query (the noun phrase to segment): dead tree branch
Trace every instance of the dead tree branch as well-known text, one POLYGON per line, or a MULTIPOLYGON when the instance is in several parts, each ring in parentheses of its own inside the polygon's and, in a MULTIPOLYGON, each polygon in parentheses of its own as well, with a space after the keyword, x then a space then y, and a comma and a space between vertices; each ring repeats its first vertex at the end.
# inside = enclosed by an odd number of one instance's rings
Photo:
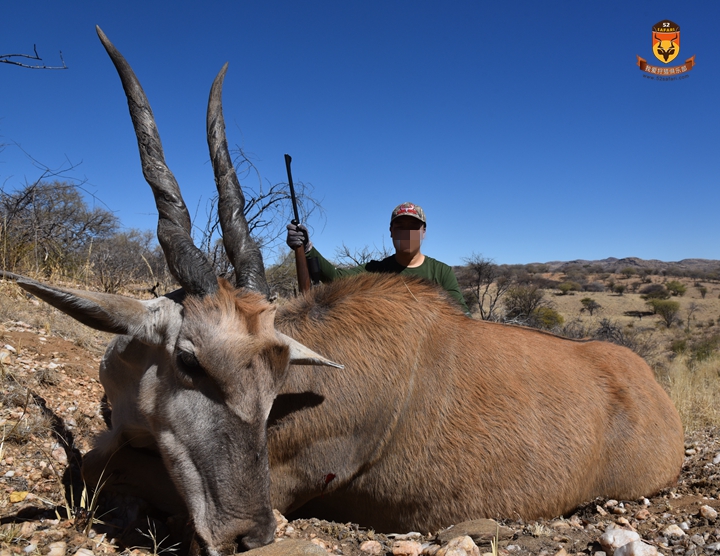
POLYGON ((34 60, 42 62, 42 60, 37 51, 36 45, 33 45, 34 55, 24 54, 0 54, 0 63, 4 63, 30 69, 61 70, 68 69, 63 57, 62 51, 59 51, 60 60, 63 66, 52 66, 37 64, 29 64, 15 59, 34 60))

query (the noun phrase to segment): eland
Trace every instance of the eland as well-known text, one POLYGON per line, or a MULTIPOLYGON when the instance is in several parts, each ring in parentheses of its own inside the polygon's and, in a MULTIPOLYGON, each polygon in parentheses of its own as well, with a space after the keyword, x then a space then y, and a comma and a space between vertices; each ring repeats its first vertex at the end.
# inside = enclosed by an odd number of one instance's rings
POLYGON ((250 237, 243 213, 244 198, 228 152, 220 97, 227 64, 212 84, 207 115, 207 135, 217 188, 224 246, 235 270, 235 285, 216 277, 208 261, 191 240, 189 216, 177 183, 165 162, 159 135, 147 98, 128 63, 98 28, 98 33, 122 80, 139 146, 144 175, 152 189, 159 214, 158 238, 171 272, 183 289, 150 301, 52 286, 4 271, 3 276, 92 328, 117 334, 101 362, 101 381, 112 408, 112 424, 84 459, 83 472, 90 482, 105 473, 112 489, 141 496, 162 508, 186 510, 208 554, 226 554, 272 542, 275 526, 272 509, 356 523, 383 531, 432 531, 462 520, 484 517, 529 519, 558 516, 597 496, 634 500, 673 484, 683 464, 683 429, 676 409, 646 363, 630 350, 605 342, 568 340, 537 330, 468 319, 433 285, 406 277, 368 274, 322 285, 282 305, 269 292, 260 251, 250 237))

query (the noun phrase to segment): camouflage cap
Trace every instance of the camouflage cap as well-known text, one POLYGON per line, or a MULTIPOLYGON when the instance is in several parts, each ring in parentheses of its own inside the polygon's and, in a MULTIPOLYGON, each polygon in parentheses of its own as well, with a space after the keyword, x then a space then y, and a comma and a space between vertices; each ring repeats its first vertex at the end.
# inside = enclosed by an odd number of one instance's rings
POLYGON ((409 202, 405 202, 397 206, 393 211, 391 217, 391 223, 395 219, 401 216, 410 216, 415 218, 426 224, 426 217, 423 209, 418 205, 409 202))

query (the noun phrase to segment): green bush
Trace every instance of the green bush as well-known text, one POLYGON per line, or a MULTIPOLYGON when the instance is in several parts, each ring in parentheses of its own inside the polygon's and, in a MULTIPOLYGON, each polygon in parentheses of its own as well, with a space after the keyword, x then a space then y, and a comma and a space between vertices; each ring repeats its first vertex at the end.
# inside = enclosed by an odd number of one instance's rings
POLYGON ((654 313, 660 316, 665 325, 669 328, 677 318, 680 308, 680 304, 677 302, 669 300, 657 299, 651 299, 646 303, 652 308, 654 313))
POLYGON ((668 281, 665 285, 666 289, 674 296, 682 296, 686 293, 687 289, 685 285, 678 281, 668 281))
POLYGON ((678 355, 686 352, 687 348, 687 339, 676 339, 671 342, 670 348, 672 352, 678 355))
POLYGON ((579 283, 572 281, 566 281, 561 283, 557 286, 560 291, 562 295, 566 295, 572 291, 579 291, 583 288, 579 283))
POLYGON ((564 322, 564 319, 560 313, 554 309, 544 306, 540 306, 532 313, 538 328, 549 329, 547 330, 557 327, 562 326, 564 322))

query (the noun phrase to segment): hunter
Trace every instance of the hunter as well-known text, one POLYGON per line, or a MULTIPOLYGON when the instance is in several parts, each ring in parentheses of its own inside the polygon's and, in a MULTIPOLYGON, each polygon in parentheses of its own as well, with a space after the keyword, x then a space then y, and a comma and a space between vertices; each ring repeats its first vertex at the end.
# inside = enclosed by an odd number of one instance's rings
POLYGON ((435 259, 421 253, 421 245, 426 233, 427 224, 424 210, 418 205, 407 202, 399 205, 392 211, 390 222, 390 233, 396 253, 380 261, 372 260, 365 264, 349 268, 338 268, 324 258, 310 241, 308 229, 302 224, 288 224, 287 245, 293 250, 303 245, 310 267, 320 268, 315 278, 325 283, 342 277, 354 275, 363 272, 394 273, 418 276, 441 285, 469 317, 469 312, 459 287, 457 279, 451 267, 435 259), (317 259, 317 265, 310 265, 313 258, 317 259))

